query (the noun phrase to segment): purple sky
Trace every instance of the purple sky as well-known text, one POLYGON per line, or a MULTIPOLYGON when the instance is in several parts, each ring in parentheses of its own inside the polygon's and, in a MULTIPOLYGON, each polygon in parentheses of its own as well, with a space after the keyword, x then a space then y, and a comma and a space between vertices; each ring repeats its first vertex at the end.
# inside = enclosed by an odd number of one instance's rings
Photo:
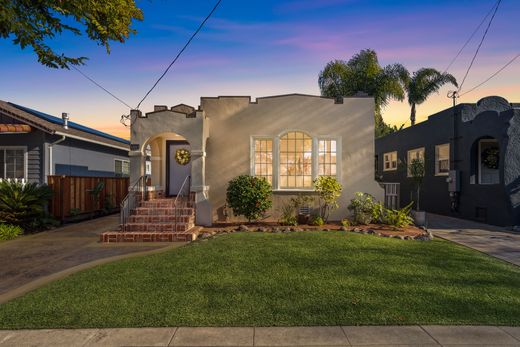
MULTIPOLYGON (((361 49, 372 48, 378 52, 381 64, 400 62, 412 71, 422 67, 432 67, 443 70, 495 2, 491 0, 462 1, 411 1, 302 0, 297 1, 252 0, 247 1, 223 0, 220 8, 178 62, 141 107, 144 112, 151 110, 154 104, 174 105, 180 102, 198 106, 200 96, 235 95, 251 95, 255 97, 278 94, 297 93, 319 94, 317 79, 319 72, 328 61, 335 59, 347 59, 361 49)), ((66 35, 52 45, 57 49, 71 55, 84 55, 90 58, 82 70, 134 107, 151 86, 214 4, 210 1, 137 1, 144 12, 145 20, 135 25, 139 33, 124 44, 115 44, 109 56, 103 49, 85 39, 66 35)), ((94 86, 75 71, 54 70, 39 65, 29 48, 24 51, 3 39, 0 43, 1 65, 0 98, 56 115, 69 111, 72 120, 118 135, 128 137, 128 130, 119 123, 120 114, 128 113, 128 109, 94 86)), ((503 0, 485 42, 463 89, 468 89, 482 81, 520 51, 520 0, 503 0)), ((485 95, 501 95, 511 101, 520 102, 520 58, 501 74, 481 88, 461 98, 458 102, 474 102, 485 95)), ((418 108, 418 120, 422 121, 430 114, 450 106, 452 102, 444 96, 450 88, 446 87, 418 108)), ((410 107, 404 102, 392 102, 384 111, 385 120, 393 124, 407 123, 410 107)), ((483 27, 450 70, 460 81, 483 32, 483 27)))

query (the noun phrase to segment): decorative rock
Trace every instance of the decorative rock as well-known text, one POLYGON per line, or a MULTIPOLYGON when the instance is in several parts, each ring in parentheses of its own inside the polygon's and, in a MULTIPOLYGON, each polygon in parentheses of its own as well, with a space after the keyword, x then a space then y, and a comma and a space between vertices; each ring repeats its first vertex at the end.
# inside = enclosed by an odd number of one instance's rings
POLYGON ((429 241, 433 239, 433 235, 429 234, 423 234, 425 235, 420 235, 415 237, 414 240, 423 241, 429 241))
POLYGON ((358 233, 362 231, 362 229, 358 228, 354 228, 353 231, 354 232, 358 233))
POLYGON ((295 232, 300 232, 304 231, 304 230, 300 228, 296 228, 292 230, 295 232))
POLYGON ((397 239, 404 240, 404 236, 400 235, 393 235, 393 238, 397 239))
POLYGON ((201 234, 200 237, 202 239, 206 239, 211 237, 212 235, 212 234, 208 232, 205 232, 201 234))
POLYGON ((277 233, 281 233, 281 229, 279 228, 275 228, 271 230, 273 231, 271 232, 277 233))
POLYGON ((288 227, 283 230, 284 233, 288 233, 292 231, 293 230, 289 227, 288 227))
POLYGON ((407 235, 408 236, 404 236, 404 240, 412 240, 413 238, 411 236, 407 235))
POLYGON ((375 231, 373 229, 369 229, 365 232, 368 234, 375 234, 375 231))
POLYGON ((348 231, 348 228, 344 226, 341 226, 339 230, 342 231, 348 231))
POLYGON ((249 227, 248 227, 245 225, 240 225, 238 229, 240 231, 249 231, 249 227))

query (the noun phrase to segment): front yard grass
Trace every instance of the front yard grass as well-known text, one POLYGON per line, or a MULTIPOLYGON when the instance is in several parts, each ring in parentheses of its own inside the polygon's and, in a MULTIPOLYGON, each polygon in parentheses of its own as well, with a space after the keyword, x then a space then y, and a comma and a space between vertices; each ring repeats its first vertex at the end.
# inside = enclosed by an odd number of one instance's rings
POLYGON ((241 233, 220 236, 214 240, 197 242, 166 253, 115 262, 90 269, 53 283, 0 306, 0 328, 53 328, 173 326, 280 326, 313 325, 410 324, 465 324, 520 325, 520 268, 450 242, 436 239, 430 242, 406 241, 340 232, 299 232, 287 234, 241 233))

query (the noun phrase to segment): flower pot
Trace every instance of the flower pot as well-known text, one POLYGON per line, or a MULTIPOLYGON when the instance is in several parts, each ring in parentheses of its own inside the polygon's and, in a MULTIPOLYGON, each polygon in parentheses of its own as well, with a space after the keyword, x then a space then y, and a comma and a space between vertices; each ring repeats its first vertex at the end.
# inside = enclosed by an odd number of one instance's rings
POLYGON ((419 226, 425 226, 426 222, 426 212, 424 211, 411 211, 411 214, 413 218, 416 225, 419 226))

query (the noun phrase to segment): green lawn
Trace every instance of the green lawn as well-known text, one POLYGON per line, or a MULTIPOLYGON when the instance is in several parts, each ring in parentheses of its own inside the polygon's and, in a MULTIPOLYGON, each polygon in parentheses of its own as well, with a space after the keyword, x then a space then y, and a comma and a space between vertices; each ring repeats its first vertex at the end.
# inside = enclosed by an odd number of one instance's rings
POLYGON ((197 242, 165 253, 107 264, 75 274, 0 306, 0 328, 187 326, 281 326, 306 325, 407 324, 483 324, 520 325, 520 269, 467 248, 442 240, 427 242, 405 241, 341 232, 301 232, 288 234, 241 233, 220 236, 214 240, 197 242))

